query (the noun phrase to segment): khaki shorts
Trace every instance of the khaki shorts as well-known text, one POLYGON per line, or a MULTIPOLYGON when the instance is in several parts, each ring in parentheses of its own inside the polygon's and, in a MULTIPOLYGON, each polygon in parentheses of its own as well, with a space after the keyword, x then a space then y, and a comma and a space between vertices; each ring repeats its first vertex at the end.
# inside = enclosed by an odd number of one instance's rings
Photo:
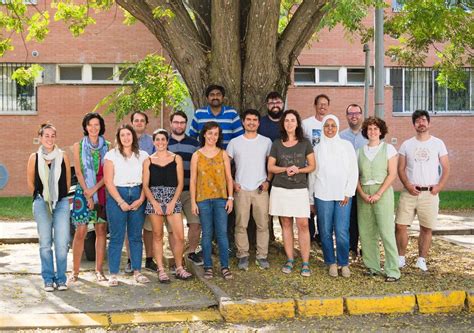
POLYGON ((400 195, 400 198, 397 211, 395 223, 403 225, 411 225, 416 214, 418 217, 419 222, 421 226, 432 229, 436 225, 439 207, 439 195, 433 195, 428 191, 423 191, 417 196, 411 195, 408 191, 404 190, 400 195))
MULTIPOLYGON (((183 191, 180 197, 180 199, 182 203, 182 215, 184 215, 183 220, 186 219, 187 225, 191 224, 200 223, 199 217, 193 214, 192 211, 192 207, 191 203, 190 192, 188 191, 183 191)), ((168 223, 165 216, 165 223, 164 223, 168 232, 170 233, 172 232, 171 228, 168 223)))

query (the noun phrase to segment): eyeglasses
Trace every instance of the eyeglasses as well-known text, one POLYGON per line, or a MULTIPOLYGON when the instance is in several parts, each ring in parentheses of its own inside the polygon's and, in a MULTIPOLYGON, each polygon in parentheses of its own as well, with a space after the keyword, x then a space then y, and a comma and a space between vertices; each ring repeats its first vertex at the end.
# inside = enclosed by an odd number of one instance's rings
POLYGON ((172 121, 172 124, 179 125, 184 125, 188 122, 184 121, 180 121, 182 122, 178 121, 172 121))
POLYGON ((281 101, 268 101, 267 104, 270 105, 280 105, 284 103, 281 101))
POLYGON ((333 124, 326 124, 322 127, 327 128, 337 128, 337 125, 333 124))
POLYGON ((360 112, 348 112, 347 115, 348 117, 361 116, 362 113, 360 112))

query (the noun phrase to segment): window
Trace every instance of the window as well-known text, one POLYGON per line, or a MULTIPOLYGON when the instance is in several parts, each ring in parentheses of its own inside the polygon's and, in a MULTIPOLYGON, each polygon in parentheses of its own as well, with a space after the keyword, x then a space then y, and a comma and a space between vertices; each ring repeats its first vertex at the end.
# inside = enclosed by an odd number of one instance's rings
POLYGON ((25 64, 1 63, 0 66, 0 112, 36 111, 36 84, 34 83, 24 86, 20 85, 10 77, 17 68, 29 65, 25 64))
POLYGON ((294 76, 295 82, 297 82, 301 84, 314 84, 316 81, 316 73, 315 68, 295 68, 294 71, 294 76))
POLYGON ((83 67, 81 66, 59 66, 59 80, 62 81, 81 81, 82 79, 82 71, 83 67))
POLYGON ((319 82, 322 83, 339 83, 339 73, 338 69, 319 69, 319 82))
POLYGON ((439 71, 428 68, 390 68, 390 83, 393 87, 393 112, 412 112, 418 109, 422 109, 433 112, 474 112, 473 103, 473 92, 474 72, 471 67, 465 69, 467 75, 465 83, 466 90, 456 91, 439 86, 436 80, 439 71))
POLYGON ((114 67, 100 67, 92 66, 92 80, 95 81, 113 81, 114 77, 113 78, 114 72, 114 67))
POLYGON ((294 81, 295 85, 341 85, 341 68, 327 68, 305 67, 294 67, 294 81))
MULTIPOLYGON (((362 84, 362 86, 365 82, 365 68, 347 68, 347 83, 350 84, 355 84, 359 85, 362 84)), ((370 83, 370 78, 369 81, 370 83)))

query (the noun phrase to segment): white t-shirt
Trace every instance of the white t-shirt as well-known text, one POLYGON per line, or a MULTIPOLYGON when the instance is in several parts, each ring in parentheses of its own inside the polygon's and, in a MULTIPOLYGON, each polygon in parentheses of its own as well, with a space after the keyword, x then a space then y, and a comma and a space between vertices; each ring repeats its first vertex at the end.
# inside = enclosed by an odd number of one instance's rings
POLYGON ((320 141, 320 140, 322 133, 322 122, 318 120, 313 116, 312 116, 308 118, 304 120, 303 119, 302 125, 305 137, 310 141, 314 149, 320 141))
POLYGON ((400 147, 399 154, 406 157, 406 167, 405 171, 409 181, 410 182, 415 185, 424 186, 429 186, 438 184, 442 170, 440 166, 439 158, 448 154, 446 147, 443 141, 431 135, 430 140, 420 141, 413 137, 405 141, 400 147))
MULTIPOLYGON (((364 154, 369 160, 370 161, 374 161, 373 160, 381 148, 383 142, 381 142, 378 146, 370 147, 368 145, 364 145, 363 148, 364 154)), ((394 146, 390 144, 385 144, 387 145, 386 154, 386 159, 389 160, 396 155, 397 155, 397 152, 394 146)), ((357 154, 359 154, 360 150, 357 150, 357 154)))
POLYGON ((242 189, 246 191, 254 191, 264 182, 267 176, 266 167, 266 158, 269 156, 272 145, 271 139, 258 134, 257 137, 253 139, 249 139, 242 135, 241 135, 236 138, 232 139, 229 143, 226 150, 228 154, 234 161, 236 165, 236 172, 235 179, 236 183, 240 184, 242 189))
POLYGON ((149 155, 143 150, 139 150, 139 158, 134 154, 129 158, 125 158, 120 152, 117 148, 111 150, 105 155, 104 159, 112 161, 114 165, 114 185, 122 187, 130 187, 142 184, 142 178, 143 162, 147 159, 149 155))

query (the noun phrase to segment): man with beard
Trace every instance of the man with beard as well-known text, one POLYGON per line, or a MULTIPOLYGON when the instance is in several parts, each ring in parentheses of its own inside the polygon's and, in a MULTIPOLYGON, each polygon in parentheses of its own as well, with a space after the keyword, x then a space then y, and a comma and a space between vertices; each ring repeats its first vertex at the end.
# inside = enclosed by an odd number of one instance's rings
POLYGON ((269 138, 272 142, 276 139, 280 138, 280 126, 279 122, 283 113, 284 103, 282 96, 277 91, 272 91, 267 95, 266 100, 266 104, 268 112, 267 116, 262 117, 260 121, 260 125, 258 129, 258 133, 264 136, 269 138))
MULTIPOLYGON (((350 104, 346 109, 346 116, 349 127, 346 129, 340 132, 340 138, 349 141, 353 146, 356 151, 367 143, 369 141, 364 138, 361 132, 362 124, 364 120, 362 109, 358 104, 350 104)), ((357 214, 357 195, 353 195, 352 200, 350 221, 349 236, 350 251, 352 254, 352 258, 356 259, 359 254, 358 245, 359 236, 357 214)))
POLYGON ((207 122, 214 121, 218 123, 222 130, 223 136, 223 149, 226 148, 230 140, 244 133, 238 113, 230 106, 223 105, 223 100, 225 96, 225 88, 219 85, 212 84, 208 86, 205 92, 209 105, 205 107, 196 110, 189 131, 189 136, 198 139, 200 131, 207 122))
MULTIPOLYGON (((190 174, 190 162, 193 154, 199 147, 199 142, 195 139, 185 134, 188 119, 186 114, 182 111, 176 111, 170 115, 170 126, 171 134, 168 145, 168 150, 179 155, 183 159, 184 177, 184 186, 180 197, 183 207, 183 212, 186 217, 188 228, 188 243, 189 245, 187 258, 197 265, 203 265, 203 261, 201 252, 196 251, 199 244, 201 229, 199 217, 193 214, 191 210, 191 204, 189 188, 190 174)), ((171 248, 174 248, 173 237, 169 238, 171 248)))
POLYGON ((429 134, 430 124, 430 117, 428 112, 424 110, 417 110, 412 115, 412 122, 416 131, 416 136, 404 141, 399 150, 398 175, 406 190, 401 192, 396 219, 396 237, 399 256, 399 268, 405 267, 405 255, 408 242, 407 226, 411 224, 416 213, 419 219, 420 231, 418 242, 419 255, 415 266, 423 271, 427 271, 426 258, 431 245, 432 229, 436 224, 439 206, 439 198, 438 194, 446 184, 450 169, 447 150, 443 141, 429 134))

